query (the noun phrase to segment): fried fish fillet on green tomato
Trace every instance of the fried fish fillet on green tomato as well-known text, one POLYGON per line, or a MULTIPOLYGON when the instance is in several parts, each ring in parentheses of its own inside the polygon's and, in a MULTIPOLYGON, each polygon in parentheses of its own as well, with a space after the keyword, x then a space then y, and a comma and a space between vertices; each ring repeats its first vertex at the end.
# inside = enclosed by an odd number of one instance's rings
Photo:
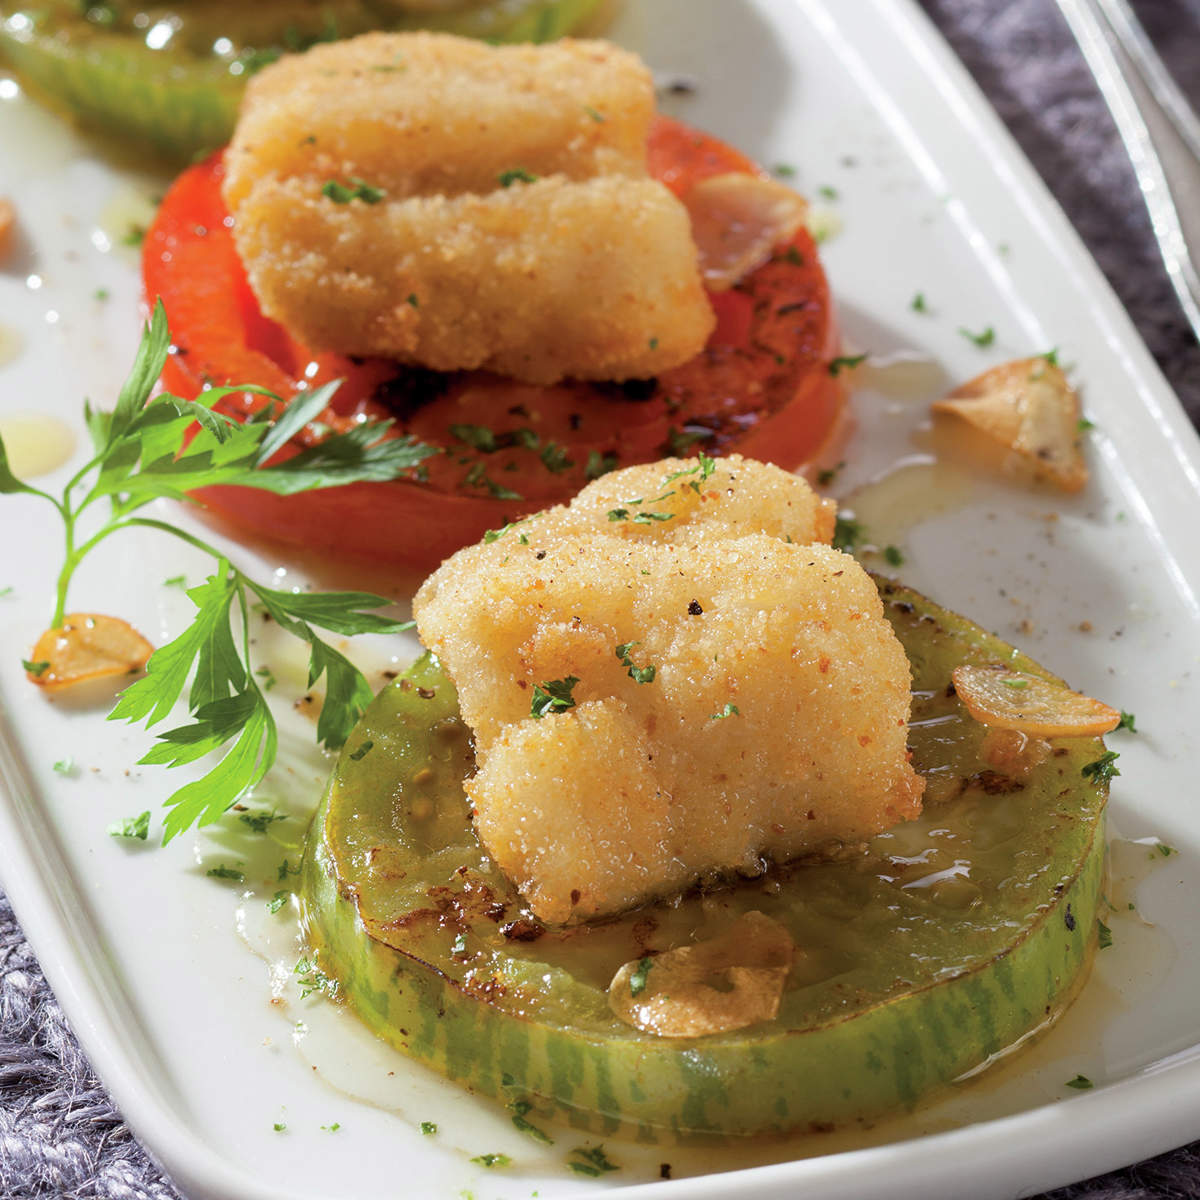
POLYGON ((42 0, 36 4, 17 1, 5 7, 0 25, 0 62, 12 68, 34 95, 90 127, 182 164, 229 141, 246 81, 265 65, 309 46, 378 29, 405 30, 432 29, 490 41, 543 42, 569 34, 602 17, 606 0, 382 0, 327 0, 323 3, 265 0, 251 6, 213 0, 145 5, 123 0, 81 5, 71 0, 42 0))
MULTIPOLYGON (((844 397, 826 366, 838 348, 828 286, 810 236, 799 228, 733 287, 707 293, 715 327, 697 356, 650 377, 616 383, 567 380, 543 387, 480 370, 436 371, 378 358, 354 358, 332 351, 316 352, 262 312, 238 252, 222 193, 226 169, 219 156, 185 172, 170 190, 145 241, 143 267, 146 297, 162 296, 171 324, 175 351, 163 376, 164 385, 186 397, 210 383, 255 382, 286 399, 305 388, 339 377, 345 381, 327 411, 303 434, 302 443, 366 418, 393 420, 392 436, 409 435, 443 450, 411 478, 280 498, 242 489, 212 488, 197 495, 211 509, 254 534, 309 547, 324 554, 375 559, 425 571, 490 529, 567 498, 605 471, 695 446, 712 453, 742 450, 792 469, 816 455, 836 423, 844 397)), ((749 160, 717 140, 664 117, 653 117, 647 139, 648 170, 684 200, 703 181, 738 175, 762 178, 749 160)), ((253 412, 265 401, 248 394, 226 409, 253 412)), ((419 313, 422 298, 403 296, 400 303, 419 313)))
POLYGON ((837 576, 847 558, 823 545, 833 514, 795 479, 752 464, 701 459, 623 471, 593 484, 575 503, 513 526, 455 557, 429 580, 415 606, 423 634, 447 655, 444 665, 430 652, 380 694, 348 741, 310 831, 299 890, 314 957, 348 1003, 380 1037, 465 1087, 542 1119, 648 1143, 844 1126, 906 1108, 1013 1047, 1067 1006, 1086 977, 1100 929, 1106 788, 1098 730, 1112 727, 1079 699, 1042 667, 965 619, 896 584, 837 576), (820 826, 846 818, 845 843, 781 863, 742 857, 747 833, 787 855, 788 824, 820 826), (1037 696, 1016 715, 977 694, 964 706, 965 673, 1001 676, 1037 696), (925 779, 924 804, 877 817, 888 790, 869 774, 890 759, 892 777, 925 779), (685 881, 675 855, 734 866, 663 902, 647 897, 685 881), (911 717, 872 743, 868 708, 906 717, 911 669, 911 717), (898 670, 879 622, 885 618, 905 661, 898 670), (839 761, 802 763, 821 741, 839 761), (471 590, 496 619, 486 632, 471 590), (758 771, 753 798, 735 794, 758 771), (1035 714, 1037 737, 1019 734, 1035 714))

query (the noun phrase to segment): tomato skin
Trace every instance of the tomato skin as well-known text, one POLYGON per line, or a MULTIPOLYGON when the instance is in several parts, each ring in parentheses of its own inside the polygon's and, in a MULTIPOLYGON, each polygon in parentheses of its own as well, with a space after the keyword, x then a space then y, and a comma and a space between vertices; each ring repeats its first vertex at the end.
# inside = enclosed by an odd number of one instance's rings
MULTIPOLYGON (((161 383, 180 396, 194 397, 206 384, 255 383, 288 400, 301 389, 339 378, 344 381, 319 424, 336 429, 365 418, 396 421, 390 436, 408 435, 446 450, 424 463, 423 477, 318 490, 286 497, 246 488, 212 487, 193 494, 207 508, 254 534, 336 557, 367 559, 425 570, 490 529, 573 496, 598 469, 650 461, 690 444, 711 454, 739 452, 793 469, 817 455, 839 417, 844 393, 827 368, 839 345, 828 288, 812 239, 804 231, 732 290, 711 296, 718 324, 700 356, 649 381, 600 386, 570 380, 544 389, 475 371, 440 375, 383 361, 312 352, 260 312, 234 245, 231 220, 221 199, 222 160, 218 154, 183 173, 168 193, 144 242, 143 275, 147 300, 162 297, 174 341, 161 383), (496 436, 490 447, 469 444, 472 429, 496 436)), ((718 140, 660 116, 653 125, 647 151, 650 171, 680 195, 705 176, 732 171, 759 172, 750 160, 718 140)), ((222 403, 226 411, 248 414, 268 401, 243 393, 222 403)))

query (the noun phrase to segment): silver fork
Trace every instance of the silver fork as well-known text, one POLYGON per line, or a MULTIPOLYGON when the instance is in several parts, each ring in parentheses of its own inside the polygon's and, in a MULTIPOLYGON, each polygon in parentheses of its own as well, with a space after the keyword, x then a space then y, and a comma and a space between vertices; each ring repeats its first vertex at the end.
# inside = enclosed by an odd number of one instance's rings
POLYGON ((1200 119, 1170 75, 1126 0, 1058 0, 1113 116, 1131 160, 1149 214, 1165 267, 1196 337, 1200 336, 1200 119))

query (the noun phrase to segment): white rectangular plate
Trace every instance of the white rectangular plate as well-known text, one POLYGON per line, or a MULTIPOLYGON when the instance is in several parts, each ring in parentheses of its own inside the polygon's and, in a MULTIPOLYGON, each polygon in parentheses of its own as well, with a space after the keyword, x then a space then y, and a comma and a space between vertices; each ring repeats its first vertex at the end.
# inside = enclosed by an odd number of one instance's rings
MULTIPOLYGON (((2 701, 0 866, 19 915, 82 1042, 133 1126, 189 1196, 250 1200, 421 1195, 501 1197, 648 1184, 669 1159, 675 1196, 1016 1196, 1082 1177, 1188 1140, 1200 1125, 1200 960, 1192 897, 1200 883, 1200 813, 1192 802, 1197 723, 1200 448, 1191 428, 1074 232, 948 50, 909 0, 629 0, 613 32, 663 73, 690 77, 696 92, 669 107, 769 164, 793 163, 801 190, 836 189, 837 200, 818 200, 843 227, 823 248, 848 343, 879 360, 906 351, 938 365, 866 372, 836 489, 846 497, 907 459, 910 520, 872 531, 903 548, 905 580, 1016 642, 1080 688, 1136 713, 1140 735, 1115 735, 1123 773, 1113 787, 1113 826, 1126 839, 1160 839, 1177 853, 1124 847, 1113 881, 1138 907, 1112 916, 1114 943, 1069 1015, 1030 1052, 914 1115, 852 1137, 800 1138, 720 1157, 608 1146, 623 1169, 598 1182, 570 1176, 563 1162, 571 1134, 545 1153, 514 1133, 504 1115, 373 1047, 319 1001, 272 1002, 267 967, 235 934, 235 920, 261 927, 270 874, 301 837, 298 816, 274 827, 246 871, 252 895, 206 876, 209 866, 246 857, 234 823, 161 849, 126 846, 104 835, 108 822, 158 805, 178 780, 132 766, 150 741, 145 733, 104 722, 105 705, 33 695, 18 666, 50 614, 62 532, 49 506, 21 496, 2 498, 0 695, 2 701), (1092 484, 1074 499, 928 466, 927 403, 944 383, 1053 346, 1072 367, 1091 420, 1092 484), (486 1172, 468 1161, 481 1151, 512 1153, 511 1170, 486 1172), (321 1071, 292 1046, 297 1021, 338 1030, 298 1039, 321 1071), (996 342, 981 350, 958 332, 990 326, 996 342), (363 1103, 323 1082, 325 1074, 380 1104, 363 1103), (1090 1093, 1063 1087, 1077 1073, 1096 1081, 1090 1093), (437 1119, 440 1136, 421 1138, 416 1122, 437 1119), (929 312, 909 307, 921 291, 929 312)), ((25 235, 0 284, 0 320, 24 347, 0 365, 0 418, 35 412, 60 416, 78 440, 72 464, 84 461, 81 397, 110 405, 137 343, 137 254, 120 243, 166 181, 112 164, 0 79, 0 171, 25 235)), ((107 542, 75 580, 71 607, 122 614, 159 643, 183 627, 190 604, 163 580, 182 574, 198 583, 206 560, 165 537, 131 533, 107 542)), ((261 800, 301 815, 315 799, 328 763, 296 751, 275 772, 261 800)), ((284 653, 274 659, 283 709, 305 689, 298 664, 284 653)), ((408 643, 361 648, 372 669, 411 657, 408 643)), ((229 544, 237 561, 261 579, 280 559, 229 544)), ((860 503, 882 523, 900 495, 896 483, 860 503)), ((289 726, 298 745, 309 737, 299 718, 289 726)), ((278 579, 301 584, 306 576, 280 567, 278 579)), ((70 465, 38 483, 60 487, 70 465)))

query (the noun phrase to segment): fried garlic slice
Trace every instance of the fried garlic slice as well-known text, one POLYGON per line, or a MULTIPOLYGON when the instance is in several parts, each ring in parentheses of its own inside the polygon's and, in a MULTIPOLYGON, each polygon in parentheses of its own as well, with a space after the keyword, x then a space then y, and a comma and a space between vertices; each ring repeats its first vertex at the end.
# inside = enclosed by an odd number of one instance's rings
POLYGON ((1081 412, 1078 396, 1059 367, 1043 356, 1012 361, 988 370, 931 405, 933 412, 957 416, 1018 454, 1032 466, 1036 475, 1069 492, 1079 491, 1087 482, 1088 470, 1083 457, 1080 439, 1081 412))
POLYGON ((775 181, 744 173, 726 173, 704 179, 691 188, 682 199, 691 219, 692 235, 698 249, 701 273, 706 288, 714 292, 727 290, 768 261, 774 248, 792 239, 805 222, 808 209, 805 199, 792 189, 775 181))
POLYGON ((618 969, 608 989, 610 1008, 622 1020, 640 1030, 662 1037, 683 1038, 707 1036, 743 1028, 776 1016, 797 947, 784 925, 758 911, 747 912, 716 938, 626 963, 618 969))
POLYGON ((155 647, 125 620, 99 614, 77 613, 67 615, 60 626, 45 631, 35 644, 26 674, 30 681, 50 691, 99 678, 135 674, 144 667, 155 647))
POLYGON ((1063 684, 999 666, 960 665, 951 673, 955 690, 973 719, 987 726, 1010 730, 1035 738, 1093 736, 1109 732, 1119 724, 1121 713, 1099 701, 1069 689, 1063 684))

